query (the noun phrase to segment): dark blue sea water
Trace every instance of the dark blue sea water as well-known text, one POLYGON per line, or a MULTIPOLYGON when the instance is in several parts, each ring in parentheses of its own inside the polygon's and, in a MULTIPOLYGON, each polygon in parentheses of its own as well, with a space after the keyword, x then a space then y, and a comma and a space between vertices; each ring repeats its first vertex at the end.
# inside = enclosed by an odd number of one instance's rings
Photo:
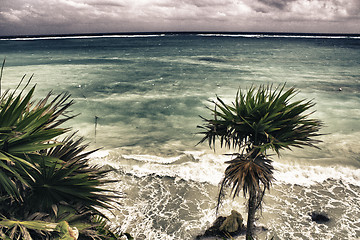
MULTIPOLYGON (((201 123, 200 115, 209 117, 210 113, 205 106, 211 106, 208 100, 214 99, 217 95, 229 103, 233 101, 237 90, 266 84, 294 86, 300 90, 296 98, 312 99, 316 103, 314 116, 325 122, 322 131, 320 150, 308 148, 284 151, 280 158, 274 156, 275 176, 276 180, 266 196, 262 214, 256 223, 269 229, 258 234, 260 239, 315 239, 360 239, 360 231, 360 38, 355 36, 329 36, 209 34, 154 34, 150 35, 124 35, 49 37, 0 39, 0 58, 7 58, 2 80, 2 89, 15 88, 22 76, 34 74, 32 83, 37 85, 37 96, 41 97, 51 89, 56 93, 68 90, 76 102, 72 111, 82 114, 68 124, 91 142, 91 148, 104 147, 92 157, 94 164, 106 165, 116 169, 110 176, 120 181, 110 187, 125 193, 121 208, 111 217, 114 226, 130 232, 138 239, 192 239, 206 229, 215 219, 215 208, 218 186, 225 168, 226 150, 211 151, 206 144, 195 146, 201 138, 196 127, 201 123), (309 215, 313 210, 327 213, 332 220, 326 224, 313 223, 309 215), (98 117, 95 136, 95 116, 98 117)), ((228 198, 219 213, 227 216, 234 208, 246 216, 245 200, 241 198, 233 200, 228 198)))

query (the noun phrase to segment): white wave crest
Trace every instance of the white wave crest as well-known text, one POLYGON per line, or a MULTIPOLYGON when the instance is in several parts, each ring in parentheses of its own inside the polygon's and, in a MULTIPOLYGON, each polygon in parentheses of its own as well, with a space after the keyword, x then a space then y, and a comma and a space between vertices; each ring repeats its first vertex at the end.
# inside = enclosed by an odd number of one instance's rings
MULTIPOLYGON (((159 156, 147 154, 116 154, 106 151, 99 151, 91 156, 94 164, 101 165, 106 165, 116 169, 120 169, 127 173, 140 177, 153 174, 155 175, 172 177, 201 182, 206 182, 214 185, 218 185, 222 178, 227 165, 225 162, 231 159, 231 156, 199 151, 186 151, 176 156, 159 156)), ((273 165, 275 169, 274 174, 275 182, 296 185, 309 186, 315 184, 321 183, 328 179, 341 180, 355 185, 360 186, 360 170, 354 167, 335 165, 323 166, 325 165, 311 165, 308 163, 294 163, 274 161, 273 165)))

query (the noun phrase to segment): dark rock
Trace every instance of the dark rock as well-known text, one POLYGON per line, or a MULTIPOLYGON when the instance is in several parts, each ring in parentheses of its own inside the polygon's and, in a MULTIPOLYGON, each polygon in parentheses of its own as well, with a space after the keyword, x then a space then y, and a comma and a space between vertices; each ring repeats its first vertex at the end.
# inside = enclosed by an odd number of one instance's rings
POLYGON ((220 216, 216 219, 212 226, 205 231, 205 233, 196 237, 198 240, 209 237, 215 237, 226 238, 230 236, 233 237, 242 234, 246 232, 246 229, 243 223, 242 224, 243 219, 240 213, 237 212, 233 210, 230 216, 226 217, 220 216))
POLYGON ((320 224, 325 223, 331 220, 329 218, 325 213, 313 212, 310 214, 312 221, 316 221, 315 222, 320 224))
POLYGON ((231 215, 227 217, 223 223, 221 225, 219 229, 221 231, 232 233, 236 232, 245 228, 242 222, 243 222, 243 219, 241 214, 236 211, 232 210, 231 215))
POLYGON ((219 229, 222 223, 225 221, 226 217, 220 216, 215 220, 215 221, 211 227, 206 230, 204 234, 200 235, 199 235, 195 238, 198 240, 208 237, 215 237, 213 236, 221 237, 222 235, 221 231, 219 229))

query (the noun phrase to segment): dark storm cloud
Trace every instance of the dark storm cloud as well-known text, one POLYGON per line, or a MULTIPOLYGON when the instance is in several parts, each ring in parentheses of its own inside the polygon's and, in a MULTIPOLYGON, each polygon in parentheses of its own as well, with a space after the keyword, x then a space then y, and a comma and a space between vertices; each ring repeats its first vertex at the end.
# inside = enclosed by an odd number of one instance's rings
POLYGON ((1 0, 0 9, 0 35, 23 34, 70 33, 93 32, 149 31, 284 31, 337 32, 341 31, 359 33, 360 29, 360 0, 49 0, 45 1, 41 0, 1 0))
POLYGON ((291 2, 296 0, 259 0, 259 2, 271 7, 276 8, 282 10, 291 2))

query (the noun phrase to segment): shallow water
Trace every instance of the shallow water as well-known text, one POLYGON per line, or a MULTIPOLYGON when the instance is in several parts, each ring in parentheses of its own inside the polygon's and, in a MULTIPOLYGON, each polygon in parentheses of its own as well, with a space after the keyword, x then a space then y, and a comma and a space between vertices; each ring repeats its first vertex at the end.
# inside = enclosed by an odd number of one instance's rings
MULTIPOLYGON (((360 134, 360 38, 279 37, 257 35, 253 36, 187 35, 117 36, 75 38, 56 38, 0 40, 0 57, 7 57, 1 89, 14 88, 23 74, 34 75, 32 82, 37 84, 37 96, 42 96, 52 88, 56 92, 69 91, 76 102, 72 111, 82 114, 68 124, 91 142, 91 148, 104 147, 91 159, 95 163, 115 169, 111 177, 120 180, 111 187, 125 193, 121 208, 112 219, 115 226, 130 232, 138 239, 191 239, 205 230, 215 219, 216 194, 228 157, 222 155, 226 150, 211 151, 205 144, 196 146, 201 137, 195 134, 201 121, 198 115, 211 116, 205 106, 211 106, 208 101, 218 96, 228 102, 232 102, 238 89, 246 89, 254 85, 268 84, 294 86, 301 90, 295 99, 304 98, 311 99, 316 103, 314 116, 324 122, 321 150, 308 148, 284 151, 280 158, 274 157, 275 177, 276 181, 266 196, 262 214, 257 223, 269 229, 259 234, 260 239, 268 239, 274 236, 280 239, 356 239, 360 237, 359 209, 360 179, 360 154, 359 150, 360 134), (332 220, 326 224, 315 224, 308 214, 313 211, 326 212, 332 220), (98 117, 95 137, 95 116, 98 117)), ((246 215, 244 199, 226 200, 220 213, 228 215, 233 208, 246 215)))

